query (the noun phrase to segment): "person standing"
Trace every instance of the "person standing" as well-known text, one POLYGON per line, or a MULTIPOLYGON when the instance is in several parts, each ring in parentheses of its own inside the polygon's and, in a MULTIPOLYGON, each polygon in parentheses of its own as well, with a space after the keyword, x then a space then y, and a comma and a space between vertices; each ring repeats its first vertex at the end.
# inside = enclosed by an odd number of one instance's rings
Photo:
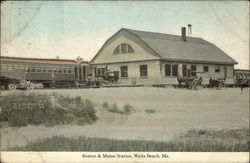
POLYGON ((240 85, 241 91, 241 95, 243 93, 244 85, 242 82, 240 85))

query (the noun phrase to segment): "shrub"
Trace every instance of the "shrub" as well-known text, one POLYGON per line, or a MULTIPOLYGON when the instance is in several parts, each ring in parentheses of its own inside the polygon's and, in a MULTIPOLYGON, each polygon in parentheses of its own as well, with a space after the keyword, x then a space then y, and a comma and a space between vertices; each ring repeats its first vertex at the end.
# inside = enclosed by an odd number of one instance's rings
POLYGON ((156 112, 156 111, 151 109, 147 109, 143 111, 147 112, 145 113, 151 114, 156 112))
POLYGON ((66 96, 66 97, 55 94, 53 96, 32 94, 20 94, 13 94, 6 96, 1 97, 0 100, 1 109, 0 116, 0 122, 7 122, 11 126, 25 126, 29 124, 37 125, 41 124, 45 124, 47 126, 51 126, 59 124, 63 124, 72 123, 76 122, 78 124, 91 123, 97 120, 96 113, 95 108, 94 110, 95 105, 91 101, 87 100, 82 100, 80 96, 73 98, 66 96))
POLYGON ((109 113, 110 112, 116 113, 123 114, 123 110, 122 112, 118 107, 116 103, 114 103, 111 108, 108 109, 109 113))
POLYGON ((123 110, 122 110, 118 107, 116 103, 115 103, 110 106, 108 102, 104 102, 102 105, 103 108, 108 111, 114 113, 129 115, 131 115, 133 108, 130 104, 127 104, 123 106, 123 110))
POLYGON ((133 108, 132 107, 130 104, 126 104, 126 106, 125 104, 123 108, 124 110, 124 114, 129 115, 131 114, 133 108))
POLYGON ((108 102, 104 102, 102 105, 103 108, 107 110, 110 108, 108 107, 110 107, 108 102))

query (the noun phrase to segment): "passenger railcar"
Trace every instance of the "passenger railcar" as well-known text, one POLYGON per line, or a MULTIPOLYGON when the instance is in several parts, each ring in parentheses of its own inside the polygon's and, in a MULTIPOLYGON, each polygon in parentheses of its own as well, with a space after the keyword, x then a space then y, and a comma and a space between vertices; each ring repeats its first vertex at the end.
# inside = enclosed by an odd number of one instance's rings
POLYGON ((235 85, 235 86, 239 86, 241 85, 248 86, 249 88, 250 84, 250 70, 239 69, 235 69, 234 75, 235 85))
POLYGON ((58 59, 45 59, 29 58, 9 57, 5 57, 1 56, 1 75, 9 78, 13 78, 21 80, 22 79, 28 80, 32 82, 38 82, 42 83, 46 87, 74 87, 78 83, 84 82, 87 79, 88 63, 84 61, 78 62, 74 60, 58 59), (22 70, 23 73, 19 74, 15 73, 16 72, 22 70))

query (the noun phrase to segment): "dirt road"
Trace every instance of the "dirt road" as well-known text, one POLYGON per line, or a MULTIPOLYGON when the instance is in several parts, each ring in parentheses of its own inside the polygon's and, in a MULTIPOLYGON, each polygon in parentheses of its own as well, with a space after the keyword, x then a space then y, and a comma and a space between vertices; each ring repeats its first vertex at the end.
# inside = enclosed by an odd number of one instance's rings
MULTIPOLYGON (((248 128, 249 124, 249 89, 245 89, 241 96, 239 88, 230 88, 219 90, 206 89, 195 91, 179 89, 173 89, 145 87, 138 87, 134 88, 112 88, 90 89, 33 90, 31 91, 26 91, 23 93, 35 92, 33 93, 51 94, 55 92, 61 95, 78 96, 92 100, 96 104, 97 114, 99 118, 97 122, 91 125, 79 126, 56 126, 52 127, 38 126, 30 126, 18 128, 1 128, 1 146, 2 150, 19 145, 25 145, 28 141, 32 141, 55 135, 62 135, 70 137, 82 135, 90 137, 99 137, 121 139, 160 140, 166 141, 171 140, 190 129, 227 129, 248 128), (121 108, 126 104, 132 105, 134 112, 130 115, 125 115, 117 114, 105 111, 101 106, 104 102, 115 103, 121 108), (144 111, 148 109, 156 111, 154 113, 148 113, 144 111)), ((3 92, 2 95, 4 95, 17 92, 3 92)))

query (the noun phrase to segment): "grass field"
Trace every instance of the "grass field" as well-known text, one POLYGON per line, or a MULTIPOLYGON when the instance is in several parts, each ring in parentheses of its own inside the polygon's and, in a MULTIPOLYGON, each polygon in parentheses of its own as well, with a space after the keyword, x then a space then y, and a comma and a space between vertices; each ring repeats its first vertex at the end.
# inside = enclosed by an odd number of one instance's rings
POLYGON ((205 152, 218 152, 225 151, 230 152, 234 151, 243 152, 248 152, 250 148, 249 139, 249 133, 248 129, 242 129, 238 130, 220 130, 216 131, 212 130, 190 130, 184 135, 174 140, 165 142, 161 141, 154 141, 132 140, 121 140, 101 138, 91 138, 81 137, 67 138, 63 136, 55 136, 34 142, 30 143, 23 147, 17 147, 10 150, 19 151, 179 151, 192 152, 196 151, 205 152))
MULTIPOLYGON (((214 90, 206 89, 195 91, 179 89, 171 89, 144 87, 138 87, 136 88, 112 88, 90 89, 84 89, 38 90, 26 91, 23 93, 52 94, 55 92, 60 95, 68 95, 71 97, 81 96, 83 99, 87 98, 94 102, 96 106, 98 120, 94 124, 80 125, 60 125, 49 127, 42 125, 37 126, 29 125, 25 127, 7 127, 1 128, 1 149, 4 150, 18 146, 23 146, 31 142, 50 137, 63 135, 66 138, 86 137, 91 138, 100 138, 122 140, 161 141, 165 142, 174 140, 177 137, 184 135, 192 129, 199 130, 201 129, 217 131, 222 130, 241 129, 249 127, 249 89, 245 89, 241 96, 239 88, 231 88, 219 90, 214 90), (118 111, 125 113, 124 107, 128 105, 130 109, 129 114, 122 114, 118 111), (111 111, 102 107, 106 101, 110 105, 111 111), (116 109, 112 111, 114 105, 116 105, 116 109)), ((6 92, 1 93, 2 97, 15 92, 6 92)))

